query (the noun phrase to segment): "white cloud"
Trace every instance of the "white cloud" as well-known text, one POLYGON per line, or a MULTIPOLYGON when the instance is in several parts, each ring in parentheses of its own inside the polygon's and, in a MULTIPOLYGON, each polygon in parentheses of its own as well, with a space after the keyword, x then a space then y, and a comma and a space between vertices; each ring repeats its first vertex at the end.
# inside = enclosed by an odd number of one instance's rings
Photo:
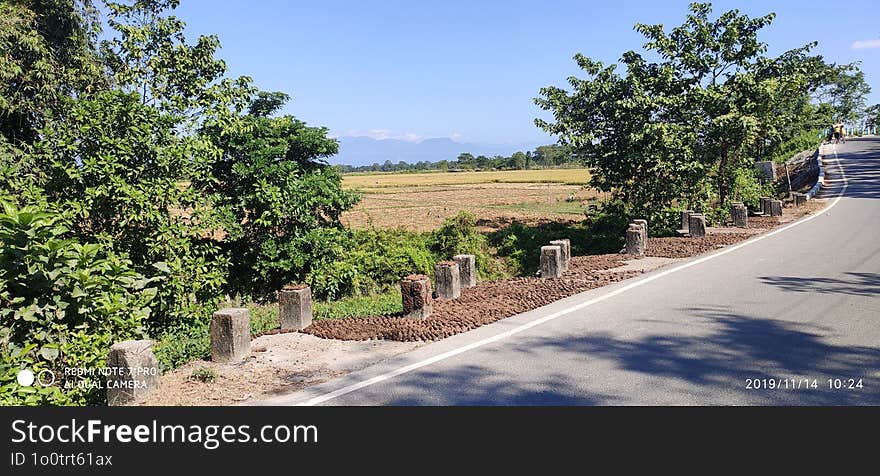
POLYGON ((411 133, 405 133, 394 138, 410 142, 417 142, 422 141, 423 137, 417 134, 411 133))
POLYGON ((346 136, 347 137, 359 137, 366 136, 377 140, 390 139, 394 139, 412 142, 419 142, 426 138, 422 135, 410 132, 400 133, 387 128, 377 128, 365 131, 361 130, 350 129, 338 134, 331 134, 331 136, 338 137, 346 136))
POLYGON ((855 41, 852 45, 852 49, 867 49, 880 48, 880 39, 873 39, 869 40, 861 40, 855 41))
POLYGON ((368 136, 378 140, 385 139, 389 138, 392 130, 386 129, 370 129, 368 136))

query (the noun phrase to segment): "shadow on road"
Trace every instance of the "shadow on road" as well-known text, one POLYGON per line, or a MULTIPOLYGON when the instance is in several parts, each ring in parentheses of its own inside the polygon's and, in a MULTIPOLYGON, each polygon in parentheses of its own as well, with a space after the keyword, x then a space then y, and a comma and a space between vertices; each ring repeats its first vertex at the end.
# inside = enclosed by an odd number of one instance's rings
POLYGON ((547 374, 536 380, 512 380, 502 379, 490 369, 482 366, 469 365, 442 372, 428 371, 419 372, 416 378, 408 378, 397 385, 403 396, 393 397, 387 404, 394 405, 416 405, 503 406, 565 406, 613 404, 616 398, 610 395, 585 395, 571 386, 571 380, 568 376, 560 374, 547 374))
MULTIPOLYGON (((709 334, 683 335, 657 334, 628 339, 605 334, 575 336, 565 339, 531 338, 518 341, 513 349, 516 359, 551 359, 566 364, 562 373, 555 366, 536 379, 533 369, 521 375, 499 372, 491 366, 470 365, 435 371, 417 371, 396 382, 395 391, 385 403, 396 405, 584 405, 653 404, 667 401, 670 394, 678 395, 676 402, 695 404, 731 403, 773 405, 880 405, 877 372, 880 367, 880 349, 860 346, 837 346, 826 343, 820 335, 830 332, 826 328, 736 314, 722 307, 680 309, 698 320, 696 325, 712 330, 709 334), (589 367, 598 360, 610 361, 612 366, 649 377, 664 378, 662 387, 637 379, 621 385, 631 390, 620 390, 619 382, 607 382, 601 393, 586 393, 576 382, 600 383, 601 375, 589 375, 589 367), (745 379, 803 379, 816 379, 818 389, 747 389, 745 379), (828 378, 863 378, 863 389, 829 390, 828 378)), ((497 362, 511 359, 509 346, 501 346, 486 361, 497 362)))
MULTIPOLYGON (((845 197, 854 198, 869 198, 876 199, 880 198, 880 139, 874 138, 861 138, 848 141, 847 144, 837 146, 837 155, 843 162, 848 185, 845 197)), ((842 185, 840 173, 836 164, 832 163, 828 166, 827 177, 830 181, 830 186, 822 190, 819 198, 828 198, 836 196, 842 185)), ((826 161, 834 159, 834 154, 829 151, 826 154, 826 161)))
MULTIPOLYGON (((781 405, 880 405, 876 374, 880 366, 880 349, 870 347, 829 345, 819 335, 829 331, 823 328, 736 314, 724 308, 708 308, 689 308, 680 310, 699 318, 714 330, 709 335, 648 335, 632 340, 602 334, 579 337, 564 341, 533 341, 522 347, 531 352, 543 348, 557 353, 559 359, 578 359, 587 362, 597 359, 606 359, 625 370, 663 378, 679 379, 698 386, 698 393, 693 396, 694 401, 719 401, 725 393, 733 397, 730 401, 750 401, 761 404, 781 405), (752 390, 746 388, 746 378, 763 379, 808 378, 817 380, 818 388, 807 390, 752 390), (830 391, 827 378, 863 378, 864 389, 830 391)), ((614 404, 598 398, 600 404, 614 404)))
POLYGON ((850 278, 846 279, 813 277, 773 276, 765 276, 758 278, 765 284, 776 286, 785 291, 804 293, 840 294, 871 297, 880 294, 880 273, 849 272, 844 274, 850 278))

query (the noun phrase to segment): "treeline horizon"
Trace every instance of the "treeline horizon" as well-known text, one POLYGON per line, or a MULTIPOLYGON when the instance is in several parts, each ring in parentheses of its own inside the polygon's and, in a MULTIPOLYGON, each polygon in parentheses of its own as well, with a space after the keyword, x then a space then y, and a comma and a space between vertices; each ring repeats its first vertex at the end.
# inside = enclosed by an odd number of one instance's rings
POLYGON ((388 159, 381 164, 377 162, 369 165, 356 166, 345 164, 334 165, 340 173, 425 171, 457 171, 480 170, 524 170, 536 168, 552 168, 582 163, 569 147, 555 144, 536 147, 535 151, 517 151, 509 156, 497 155, 490 157, 483 155, 476 156, 467 152, 461 153, 455 160, 421 161, 410 163, 402 160, 395 163, 388 159))

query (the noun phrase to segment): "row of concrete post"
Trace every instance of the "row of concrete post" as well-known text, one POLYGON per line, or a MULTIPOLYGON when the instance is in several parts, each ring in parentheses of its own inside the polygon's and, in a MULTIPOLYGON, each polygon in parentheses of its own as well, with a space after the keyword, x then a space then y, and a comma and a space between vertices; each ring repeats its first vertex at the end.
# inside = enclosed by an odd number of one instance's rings
POLYGON ((782 200, 774 199, 767 197, 761 197, 760 202, 761 212, 763 216, 769 216, 773 217, 778 216, 782 216, 783 203, 782 200))
MULTIPOLYGON (((107 385, 107 399, 109 405, 121 405, 142 398, 158 386, 158 362, 152 351, 152 342, 148 340, 122 342, 112 346, 108 358, 108 367, 121 369, 113 373, 112 381, 107 385)), ((251 344, 250 314, 247 308, 224 308, 213 313, 210 329, 211 360, 217 362, 232 362, 240 360, 250 354, 251 344)), ((435 267, 435 278, 438 298, 457 299, 462 290, 476 285, 475 255, 457 255, 450 261, 438 263, 435 267)), ((279 312, 279 325, 282 330, 301 330, 311 325, 313 317, 311 291, 308 285, 286 285, 279 292, 278 298, 279 312)), ((400 285, 405 318, 416 319, 427 319, 430 315, 434 306, 430 280, 425 275, 410 275, 401 280, 400 285)))

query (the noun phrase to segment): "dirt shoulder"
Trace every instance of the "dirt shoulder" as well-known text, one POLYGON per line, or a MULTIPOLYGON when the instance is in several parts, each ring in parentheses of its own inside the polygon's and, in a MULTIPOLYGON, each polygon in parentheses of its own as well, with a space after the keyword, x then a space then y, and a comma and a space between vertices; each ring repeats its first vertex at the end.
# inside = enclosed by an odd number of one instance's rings
POLYGON ((435 300, 433 316, 423 321, 408 320, 393 316, 373 316, 319 321, 301 332, 264 335, 253 340, 251 356, 239 363, 216 363, 208 361, 196 361, 162 375, 159 390, 138 405, 232 405, 246 400, 259 399, 292 392, 339 377, 434 341, 549 304, 560 299, 636 276, 682 260, 740 242, 820 210, 827 204, 822 200, 814 200, 799 208, 786 208, 782 217, 750 217, 749 229, 710 228, 708 236, 701 238, 649 238, 646 257, 631 258, 621 254, 572 256, 570 269, 557 279, 515 278, 484 282, 463 291, 457 300, 435 300), (203 382, 192 378, 193 371, 209 368, 216 376, 213 382, 203 382))

